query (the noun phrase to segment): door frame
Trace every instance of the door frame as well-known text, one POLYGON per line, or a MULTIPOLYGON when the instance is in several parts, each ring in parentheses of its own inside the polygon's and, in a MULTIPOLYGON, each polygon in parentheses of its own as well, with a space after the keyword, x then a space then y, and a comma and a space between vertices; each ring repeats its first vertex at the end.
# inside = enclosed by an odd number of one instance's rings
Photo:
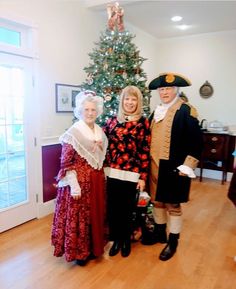
POLYGON ((13 55, 6 53, 0 53, 0 63, 6 65, 13 67, 22 67, 27 70, 26 77, 27 87, 25 95, 25 105, 24 109, 26 113, 26 116, 24 120, 25 128, 25 151, 26 167, 27 183, 28 201, 16 205, 2 210, 0 212, 0 232, 2 232, 38 217, 38 208, 37 204, 38 200, 38 187, 37 177, 40 173, 39 150, 37 142, 38 138, 38 109, 37 100, 34 94, 34 83, 33 79, 34 71, 34 61, 32 58, 13 55))

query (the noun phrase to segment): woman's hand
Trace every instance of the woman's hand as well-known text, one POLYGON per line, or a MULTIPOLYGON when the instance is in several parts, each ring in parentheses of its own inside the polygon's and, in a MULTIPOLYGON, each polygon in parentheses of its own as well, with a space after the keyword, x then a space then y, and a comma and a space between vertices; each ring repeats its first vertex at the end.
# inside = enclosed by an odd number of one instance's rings
POLYGON ((144 191, 145 187, 145 181, 140 179, 139 178, 138 183, 136 188, 140 191, 144 191))

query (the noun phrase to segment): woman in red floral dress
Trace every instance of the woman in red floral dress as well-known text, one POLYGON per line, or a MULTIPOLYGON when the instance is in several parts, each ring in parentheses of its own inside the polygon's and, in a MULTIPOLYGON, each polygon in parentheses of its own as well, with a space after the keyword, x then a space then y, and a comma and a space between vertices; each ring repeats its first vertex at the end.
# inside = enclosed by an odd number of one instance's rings
POLYGON ((102 255, 106 239, 105 236, 105 208, 106 204, 105 199, 105 179, 103 169, 103 160, 104 162, 107 146, 107 138, 102 130, 95 122, 97 116, 101 114, 103 105, 102 98, 98 96, 92 91, 86 91, 78 94, 76 98, 76 107, 74 113, 80 120, 74 123, 59 139, 62 144, 61 163, 61 167, 57 177, 58 183, 58 192, 52 230, 52 244, 54 247, 54 255, 58 257, 65 255, 65 259, 69 262, 74 260, 79 265, 85 265, 91 256, 96 257, 102 255))
POLYGON ((106 134, 109 142, 105 165, 105 172, 107 176, 108 212, 108 216, 110 240, 114 242, 109 252, 109 256, 115 256, 121 249, 121 256, 126 257, 130 254, 131 248, 131 240, 132 217, 136 204, 136 195, 137 189, 141 191, 144 190, 148 172, 149 160, 150 134, 148 119, 142 116, 142 95, 139 89, 134 86, 128 86, 121 92, 118 116, 110 119, 104 128, 106 134))

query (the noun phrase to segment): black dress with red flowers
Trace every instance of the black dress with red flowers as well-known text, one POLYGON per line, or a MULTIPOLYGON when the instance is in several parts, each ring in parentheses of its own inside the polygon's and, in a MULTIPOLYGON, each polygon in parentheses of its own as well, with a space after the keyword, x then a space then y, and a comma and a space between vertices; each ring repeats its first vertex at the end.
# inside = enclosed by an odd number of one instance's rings
POLYGON ((107 202, 108 206, 107 210, 108 214, 109 232, 110 240, 122 242, 126 240, 129 240, 132 233, 132 215, 136 208, 136 190, 138 179, 147 180, 149 164, 150 140, 150 131, 149 120, 143 116, 137 121, 131 121, 120 123, 115 116, 109 120, 104 128, 106 134, 109 142, 108 147, 105 164, 104 166, 108 168, 111 173, 107 173, 107 202), (136 179, 132 177, 137 177, 136 179))

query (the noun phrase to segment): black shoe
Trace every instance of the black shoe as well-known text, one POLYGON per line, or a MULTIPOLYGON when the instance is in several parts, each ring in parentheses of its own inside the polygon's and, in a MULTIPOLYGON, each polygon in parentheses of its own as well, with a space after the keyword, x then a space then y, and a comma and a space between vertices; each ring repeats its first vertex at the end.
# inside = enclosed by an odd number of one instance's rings
POLYGON ((159 257, 160 260, 165 261, 169 260, 175 254, 178 244, 179 234, 176 234, 170 233, 169 236, 168 244, 165 247, 160 254, 159 257))
POLYGON ((125 240, 127 241, 124 241, 121 247, 121 253, 122 257, 128 257, 130 255, 131 249, 131 241, 129 240, 125 240))
POLYGON ((81 266, 85 266, 87 264, 88 260, 88 259, 83 260, 81 259, 77 259, 76 262, 77 265, 81 266))
POLYGON ((168 244, 167 244, 160 254, 159 257, 160 260, 165 261, 169 260, 175 253, 176 252, 176 248, 174 249, 175 248, 170 248, 172 247, 168 244))
POLYGON ((120 242, 118 241, 114 241, 114 242, 109 252, 109 256, 113 256, 117 255, 120 249, 120 242))

